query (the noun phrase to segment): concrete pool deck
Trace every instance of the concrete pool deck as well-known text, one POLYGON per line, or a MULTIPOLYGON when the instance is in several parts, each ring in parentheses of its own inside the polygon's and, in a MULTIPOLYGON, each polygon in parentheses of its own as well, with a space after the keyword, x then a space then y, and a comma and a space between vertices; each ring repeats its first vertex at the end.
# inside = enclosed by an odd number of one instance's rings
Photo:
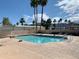
POLYGON ((0 59, 79 59, 79 37, 77 36, 71 36, 73 37, 70 37, 74 39, 72 41, 58 42, 56 43, 52 42, 54 43, 40 44, 42 45, 36 44, 38 45, 29 43, 22 41, 24 42, 19 42, 14 38, 8 38, 0 39, 0 59))

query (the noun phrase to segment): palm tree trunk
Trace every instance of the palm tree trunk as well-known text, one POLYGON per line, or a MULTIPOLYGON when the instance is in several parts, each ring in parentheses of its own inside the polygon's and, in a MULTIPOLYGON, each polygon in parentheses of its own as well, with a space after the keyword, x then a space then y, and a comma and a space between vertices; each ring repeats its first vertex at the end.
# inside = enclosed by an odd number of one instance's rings
POLYGON ((34 9, 34 21, 35 19, 35 7, 34 9))
MULTIPOLYGON (((35 6, 34 9, 34 20, 32 21, 35 21, 35 6)), ((34 29, 35 31, 35 26, 34 29)), ((33 24, 33 26, 34 26, 34 25, 33 24)))
POLYGON ((41 27, 43 18, 43 5, 42 7, 41 18, 40 29, 41 31, 41 27))
POLYGON ((61 33, 61 21, 60 23, 60 35, 61 33))
POLYGON ((58 30, 60 34, 60 26, 59 21, 57 27, 58 25, 58 30))
POLYGON ((36 6, 36 18, 35 16, 36 20, 36 33, 38 28, 37 27, 38 15, 38 8, 36 6))
POLYGON ((54 31, 55 29, 55 21, 54 23, 54 31))

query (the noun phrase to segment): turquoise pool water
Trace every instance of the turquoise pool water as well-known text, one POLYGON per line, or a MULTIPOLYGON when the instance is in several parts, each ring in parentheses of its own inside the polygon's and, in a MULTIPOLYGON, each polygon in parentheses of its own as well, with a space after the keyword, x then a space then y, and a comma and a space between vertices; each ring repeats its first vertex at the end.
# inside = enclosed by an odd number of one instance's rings
POLYGON ((63 37, 55 36, 36 36, 30 35, 26 35, 24 36, 18 36, 15 38, 19 39, 30 42, 35 43, 42 43, 55 42, 63 42, 64 40, 64 38, 63 37))

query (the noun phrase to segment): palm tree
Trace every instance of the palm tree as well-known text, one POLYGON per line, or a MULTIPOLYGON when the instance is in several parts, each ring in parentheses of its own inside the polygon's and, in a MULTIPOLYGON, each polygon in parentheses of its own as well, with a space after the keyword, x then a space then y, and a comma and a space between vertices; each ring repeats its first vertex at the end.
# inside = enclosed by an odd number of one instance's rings
POLYGON ((38 14, 38 7, 37 9, 39 2, 38 0, 31 0, 31 4, 30 2, 31 7, 35 8, 34 9, 34 15, 36 26, 36 33, 37 31, 37 26, 38 14))
POLYGON ((69 19, 68 23, 70 24, 71 22, 69 19))
POLYGON ((61 26, 62 18, 60 18, 58 22, 60 30, 61 33, 61 26))
POLYGON ((50 18, 48 19, 47 19, 45 27, 46 30, 50 29, 51 25, 51 21, 52 22, 50 18))
POLYGON ((42 19, 41 26, 45 27, 46 23, 46 21, 42 19))
POLYGON ((53 25, 55 30, 56 24, 56 19, 54 19, 53 22, 54 24, 53 25))
POLYGON ((24 18, 21 18, 20 21, 21 25, 23 26, 25 22, 24 18))
POLYGON ((66 30, 67 20, 67 19, 65 19, 64 23, 65 21, 65 28, 66 30))
MULTIPOLYGON (((39 2, 42 7, 41 17, 41 21, 42 23, 43 15, 43 10, 45 5, 46 7, 47 1, 48 0, 39 0, 39 2)), ((40 31, 41 29, 41 23, 40 25, 40 31)))
POLYGON ((67 23, 67 19, 63 22, 67 23))
POLYGON ((35 24, 35 21, 33 19, 32 23, 34 27, 35 24))
POLYGON ((3 21, 2 22, 3 26, 7 25, 10 26, 11 24, 11 23, 8 17, 3 17, 3 21))
POLYGON ((69 28, 71 31, 71 20, 68 20, 69 28))
POLYGON ((16 24, 18 27, 19 23, 19 22, 17 22, 16 24))
POLYGON ((34 0, 31 0, 31 3, 30 4, 32 8, 33 6, 34 10, 34 21, 35 19, 35 14, 36 10, 35 10, 34 0))
POLYGON ((62 22, 62 18, 60 18, 59 21, 62 22))

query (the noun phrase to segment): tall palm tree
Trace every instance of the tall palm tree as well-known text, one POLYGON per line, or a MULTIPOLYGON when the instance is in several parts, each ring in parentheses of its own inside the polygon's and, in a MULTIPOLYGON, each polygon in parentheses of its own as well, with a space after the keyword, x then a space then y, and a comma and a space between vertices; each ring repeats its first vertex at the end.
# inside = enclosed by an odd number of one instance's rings
POLYGON ((54 19, 53 22, 54 24, 53 25, 55 30, 56 24, 56 19, 54 19))
POLYGON ((68 20, 69 28, 71 31, 71 20, 68 20))
POLYGON ((62 20, 62 19, 61 17, 58 21, 58 24, 60 28, 61 26, 60 25, 62 24, 60 24, 62 20))
POLYGON ((32 8, 33 6, 34 10, 34 20, 32 21, 35 21, 35 14, 36 10, 35 10, 34 0, 31 0, 31 3, 30 4, 32 8))
POLYGON ((66 30, 67 20, 67 19, 64 20, 65 24, 65 28, 66 30))
POLYGON ((62 18, 60 18, 58 22, 60 30, 60 34, 61 32, 61 26, 62 18))
MULTIPOLYGON (((43 10, 47 3, 47 0, 39 0, 39 2, 42 7, 41 17, 41 21, 42 23, 43 15, 43 10)), ((41 23, 40 25, 40 31, 41 29, 41 23)))
POLYGON ((37 26, 38 14, 38 7, 39 1, 37 0, 31 0, 31 4, 30 2, 31 7, 35 8, 34 9, 34 15, 36 26, 36 33, 37 31, 37 26))

